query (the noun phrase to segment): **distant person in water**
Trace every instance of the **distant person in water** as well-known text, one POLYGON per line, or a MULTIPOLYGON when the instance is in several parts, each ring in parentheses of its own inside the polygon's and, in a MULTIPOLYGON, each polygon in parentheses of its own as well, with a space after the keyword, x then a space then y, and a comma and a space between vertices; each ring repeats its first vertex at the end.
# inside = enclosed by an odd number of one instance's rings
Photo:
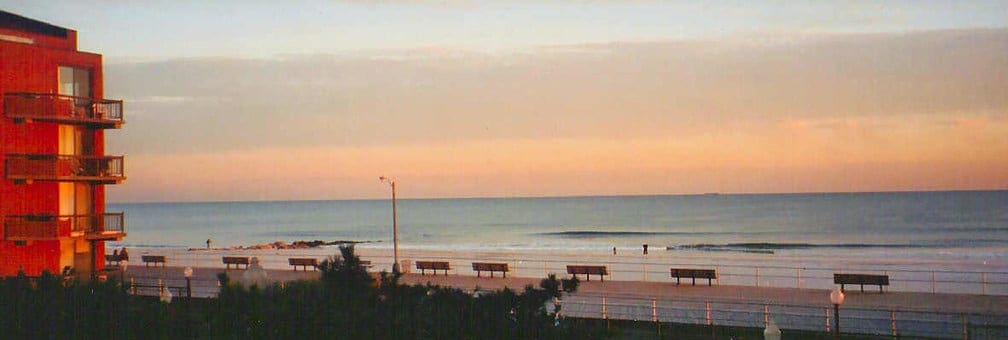
POLYGON ((617 255, 617 248, 615 247, 613 247, 613 254, 614 256, 617 255))

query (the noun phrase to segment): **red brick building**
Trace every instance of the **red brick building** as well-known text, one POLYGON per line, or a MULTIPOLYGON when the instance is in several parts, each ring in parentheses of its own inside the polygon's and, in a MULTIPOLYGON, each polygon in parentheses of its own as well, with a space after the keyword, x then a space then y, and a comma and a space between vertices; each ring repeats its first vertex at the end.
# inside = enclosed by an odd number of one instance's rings
POLYGON ((104 155, 105 129, 119 129, 124 122, 122 101, 103 99, 102 55, 78 51, 76 31, 0 11, 0 88, 2 116, 0 120, 0 162, 3 166, 3 177, 0 181, 0 217, 3 221, 0 244, 0 276, 16 275, 20 270, 33 277, 47 271, 57 274, 70 267, 79 275, 86 276, 102 269, 104 262, 104 241, 122 239, 125 235, 123 213, 105 213, 105 185, 121 183, 125 178, 123 157, 104 155))

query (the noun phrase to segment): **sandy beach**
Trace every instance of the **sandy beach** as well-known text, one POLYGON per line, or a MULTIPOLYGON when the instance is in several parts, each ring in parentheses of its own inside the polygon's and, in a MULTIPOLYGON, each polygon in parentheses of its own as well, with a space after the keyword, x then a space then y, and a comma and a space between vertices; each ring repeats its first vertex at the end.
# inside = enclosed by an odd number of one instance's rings
MULTIPOLYGON (((543 278, 550 273, 566 274, 566 265, 586 264, 607 266, 611 274, 604 279, 617 281, 674 282, 668 272, 671 267, 717 269, 720 285, 826 289, 832 288, 832 273, 871 273, 889 275, 892 283, 885 289, 893 291, 993 295, 1008 295, 1008 264, 991 262, 975 263, 960 261, 922 262, 898 259, 879 259, 873 262, 863 258, 796 258, 781 256, 768 256, 757 261, 740 261, 729 254, 691 255, 654 249, 646 257, 638 250, 620 250, 616 256, 610 252, 565 250, 561 251, 450 251, 401 248, 400 261, 434 260, 451 262, 453 270, 449 273, 464 276, 474 276, 470 262, 508 262, 511 277, 543 278)), ((165 255, 168 261, 167 266, 210 268, 223 268, 222 256, 259 256, 264 269, 291 270, 287 258, 315 258, 321 260, 339 252, 335 246, 301 249, 232 250, 220 249, 142 248, 131 249, 131 266, 142 266, 141 255, 165 255)), ((391 250, 372 245, 358 245, 355 249, 363 260, 371 261, 373 271, 390 270, 393 261, 391 250)), ((414 269, 411 265, 402 267, 407 272, 414 269)))
MULTIPOLYGON (((703 281, 694 286, 687 282, 678 285, 674 282, 652 282, 611 280, 601 281, 597 277, 588 282, 581 276, 581 286, 575 295, 627 297, 650 299, 661 299, 668 298, 752 301, 776 304, 805 304, 818 306, 828 304, 828 289, 763 287, 726 285, 707 286, 703 281)), ((846 307, 859 308, 932 310, 936 311, 972 313, 1008 313, 1008 295, 989 295, 904 292, 888 292, 880 294, 873 287, 860 294, 856 286, 848 289, 846 307)), ((519 291, 527 285, 537 286, 541 278, 511 276, 504 278, 498 274, 494 277, 478 277, 473 273, 462 274, 451 272, 447 275, 439 274, 435 275, 428 272, 425 276, 415 273, 405 274, 400 281, 409 284, 428 284, 452 287, 469 290, 498 290, 507 287, 519 291)), ((126 277, 146 282, 163 278, 169 286, 184 283, 183 266, 147 267, 140 265, 132 265, 127 269, 126 277)), ((239 280, 245 269, 225 269, 221 267, 193 267, 194 290, 204 294, 217 290, 216 277, 218 273, 226 273, 234 280, 239 280)), ((320 278, 319 272, 288 269, 267 269, 271 280, 278 282, 320 278)), ((118 275, 118 271, 109 270, 110 275, 118 275)), ((559 273, 558 277, 570 277, 565 273, 559 273)))
MULTIPOLYGON (((800 287, 782 287, 775 285, 738 284, 725 277, 708 287, 705 280, 699 280, 695 287, 686 279, 680 286, 668 275, 666 262, 659 256, 650 257, 644 266, 666 267, 661 273, 648 270, 649 275, 644 279, 641 256, 588 256, 576 253, 526 253, 520 254, 493 252, 465 254, 442 251, 404 250, 401 254, 401 260, 445 260, 453 263, 448 275, 418 275, 415 268, 403 267, 405 283, 427 283, 469 289, 500 289, 504 287, 520 289, 529 284, 535 285, 550 272, 560 277, 569 277, 562 263, 607 265, 612 273, 602 281, 596 276, 588 281, 581 275, 582 286, 579 293, 585 294, 661 298, 667 297, 725 299, 768 302, 778 304, 823 304, 830 283, 822 287, 812 284, 820 278, 806 277, 800 280, 807 285, 800 287), (471 261, 508 262, 510 271, 506 280, 498 273, 495 278, 477 277, 470 265, 471 261)), ((182 268, 189 266, 195 269, 194 282, 207 282, 215 284, 217 273, 226 272, 233 278, 239 278, 244 269, 225 269, 220 257, 227 256, 244 256, 259 257, 264 268, 269 271, 272 280, 281 281, 319 278, 316 271, 295 271, 286 261, 292 257, 309 257, 323 259, 339 250, 334 247, 317 248, 288 250, 191 250, 171 248, 144 248, 132 249, 127 276, 139 278, 160 278, 172 281, 181 281, 182 268), (166 255, 167 261, 166 267, 146 266, 139 259, 146 254, 166 255)), ((1008 295, 906 292, 887 286, 885 294, 878 294, 877 287, 867 287, 863 294, 855 286, 847 288, 851 293, 846 305, 851 307, 917 309, 986 313, 1008 313, 1008 295)), ((391 269, 391 259, 386 249, 358 247, 357 252, 362 260, 372 261, 371 272, 376 273, 391 269)), ((990 287, 1001 283, 991 282, 990 287)), ((771 271, 773 266, 763 270, 771 271)))

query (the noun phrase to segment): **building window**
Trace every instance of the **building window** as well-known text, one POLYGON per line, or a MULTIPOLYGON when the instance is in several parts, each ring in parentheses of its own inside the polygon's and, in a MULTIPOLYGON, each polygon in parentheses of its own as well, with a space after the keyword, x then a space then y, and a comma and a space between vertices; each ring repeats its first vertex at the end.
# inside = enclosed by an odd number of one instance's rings
POLYGON ((60 66, 59 69, 59 94, 86 98, 90 97, 90 72, 88 69, 60 66))

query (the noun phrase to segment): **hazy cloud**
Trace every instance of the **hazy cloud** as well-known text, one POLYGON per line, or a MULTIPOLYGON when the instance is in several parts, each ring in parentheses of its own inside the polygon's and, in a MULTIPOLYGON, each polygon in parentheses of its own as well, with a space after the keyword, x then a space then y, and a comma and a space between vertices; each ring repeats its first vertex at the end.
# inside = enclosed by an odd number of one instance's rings
POLYGON ((113 199, 142 200, 257 197, 322 198, 337 187, 350 197, 369 196, 354 181, 368 181, 377 171, 424 182, 412 195, 442 196, 737 191, 784 191, 885 189, 997 187, 1008 180, 1008 95, 1008 29, 982 29, 884 34, 806 35, 792 39, 615 43, 542 47, 501 54, 447 49, 384 51, 338 55, 287 56, 269 60, 213 58, 106 64, 106 97, 127 99, 126 128, 108 132, 109 153, 127 153, 132 169, 129 183, 109 191, 113 199), (210 182, 272 179, 275 171, 279 183, 225 191, 227 197, 200 190, 210 182), (892 182, 864 181, 837 175, 838 169, 861 176, 873 170, 892 182), (496 186, 476 187, 456 183, 465 180, 480 182, 498 177, 496 186), (336 187, 308 185, 303 178, 329 178, 336 187), (179 189, 164 188, 162 172, 171 171, 179 189), (267 174, 249 175, 249 169, 266 167, 267 174), (953 171, 928 182, 938 169, 953 171), (915 172, 897 176, 895 170, 915 172))
POLYGON ((106 66, 106 96, 132 99, 126 107, 145 114, 130 117, 128 129, 111 134, 114 147, 129 152, 182 152, 205 149, 224 150, 280 146, 330 146, 409 143, 431 141, 508 138, 553 138, 572 137, 617 138, 623 135, 658 136, 701 127, 717 127, 728 121, 759 121, 827 117, 841 120, 845 117, 960 112, 1005 112, 1008 108, 1008 53, 1008 30, 967 30, 904 34, 870 34, 827 36, 784 44, 757 45, 728 42, 681 42, 621 43, 545 48, 548 52, 525 54, 494 54, 408 51, 393 59, 386 53, 370 56, 293 56, 278 60, 191 59, 143 63, 111 64, 106 66))

